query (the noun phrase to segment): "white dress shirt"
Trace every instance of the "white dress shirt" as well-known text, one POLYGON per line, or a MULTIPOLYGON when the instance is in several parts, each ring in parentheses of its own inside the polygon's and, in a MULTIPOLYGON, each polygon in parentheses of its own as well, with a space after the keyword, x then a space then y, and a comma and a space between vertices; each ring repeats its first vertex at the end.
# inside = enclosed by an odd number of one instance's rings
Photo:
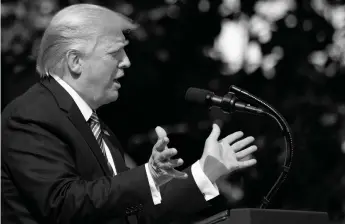
MULTIPOLYGON (((219 195, 219 191, 216 185, 210 181, 202 170, 199 160, 192 165, 191 169, 192 175, 198 187, 204 196, 205 200, 207 201, 219 195)), ((81 97, 75 90, 58 76, 53 74, 50 74, 71 96, 76 104, 80 110, 85 120, 88 121, 92 114, 92 109, 81 97)), ((162 199, 159 189, 156 186, 150 172, 149 173, 148 163, 146 163, 145 168, 148 179, 152 197, 154 204, 160 204, 162 199)), ((108 147, 103 139, 103 144, 105 148, 106 156, 112 168, 115 175, 117 174, 115 165, 112 156, 108 147)))

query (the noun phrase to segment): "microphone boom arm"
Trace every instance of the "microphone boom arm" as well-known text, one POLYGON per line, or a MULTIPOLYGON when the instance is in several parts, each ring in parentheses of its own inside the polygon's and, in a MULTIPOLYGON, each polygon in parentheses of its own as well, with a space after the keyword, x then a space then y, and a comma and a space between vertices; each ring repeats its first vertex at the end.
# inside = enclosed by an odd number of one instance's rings
POLYGON ((261 204, 259 208, 266 208, 270 202, 272 198, 286 179, 291 166, 293 154, 293 149, 294 149, 292 136, 291 131, 288 124, 282 115, 270 105, 256 96, 254 96, 246 91, 239 88, 234 85, 230 86, 230 90, 251 100, 257 102, 260 106, 264 108, 263 113, 272 118, 277 122, 284 136, 285 144, 285 150, 286 152, 284 164, 283 164, 281 173, 272 187, 267 194, 262 200, 261 204))

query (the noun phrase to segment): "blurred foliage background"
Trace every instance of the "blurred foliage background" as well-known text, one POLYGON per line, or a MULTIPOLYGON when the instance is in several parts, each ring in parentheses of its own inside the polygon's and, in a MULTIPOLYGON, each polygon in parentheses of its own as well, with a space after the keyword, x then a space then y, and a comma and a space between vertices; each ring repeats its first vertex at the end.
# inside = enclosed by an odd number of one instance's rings
MULTIPOLYGON (((249 0, 245 1, 233 0, 153 0, 149 1, 129 0, 24 0, 10 1, 2 0, 1 5, 1 91, 2 109, 13 99, 22 93, 39 79, 35 71, 35 57, 42 33, 56 11, 68 5, 79 3, 90 3, 102 5, 126 15, 141 26, 128 35, 131 43, 126 49, 132 64, 123 78, 119 101, 105 106, 100 111, 101 115, 118 136, 131 160, 131 166, 144 163, 148 160, 155 138, 154 128, 159 124, 166 129, 171 141, 170 146, 177 148, 185 163, 184 167, 190 165, 201 156, 204 142, 210 131, 211 124, 207 110, 184 102, 184 94, 188 87, 208 88, 218 94, 225 94, 231 85, 236 85, 263 99, 272 105, 286 118, 292 129, 295 145, 295 152, 291 171, 287 181, 271 203, 270 208, 322 211, 328 211, 332 220, 343 220, 345 208, 345 11, 345 3, 340 0, 249 0)), ((242 129, 246 135, 254 135, 259 149, 255 156, 258 160, 256 167, 226 177, 218 183, 225 197, 225 207, 257 207, 279 173, 284 155, 284 146, 278 126, 268 118, 244 114, 232 113, 222 131, 224 135, 242 129)), ((214 207, 210 213, 225 210, 224 206, 214 207)))

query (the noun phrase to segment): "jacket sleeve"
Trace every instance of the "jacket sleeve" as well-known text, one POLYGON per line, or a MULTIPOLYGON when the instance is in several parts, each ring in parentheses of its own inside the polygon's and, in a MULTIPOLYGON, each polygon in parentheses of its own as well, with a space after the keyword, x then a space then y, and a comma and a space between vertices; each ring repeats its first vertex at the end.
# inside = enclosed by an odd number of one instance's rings
MULTIPOLYGON (((173 179, 169 182, 161 187, 159 191, 160 195, 161 203, 155 204, 153 198, 151 198, 151 201, 145 205, 144 210, 140 215, 141 219, 145 219, 144 223, 167 223, 171 220, 185 218, 198 212, 203 209, 213 205, 205 200, 205 195, 201 192, 194 179, 194 177, 191 171, 191 166, 184 171, 188 173, 188 179, 184 180, 178 179, 173 179)), ((122 147, 116 138, 114 133, 102 122, 104 128, 110 132, 117 144, 123 153, 122 147)))
POLYGON ((43 220, 43 223, 95 223, 98 217, 117 216, 124 216, 126 213, 126 208, 141 206, 145 206, 145 204, 152 204, 152 199, 148 182, 146 175, 144 166, 143 166, 121 173, 114 177, 104 177, 91 181, 83 180, 76 169, 73 154, 67 143, 61 140, 56 133, 54 128, 35 120, 25 119, 18 117, 10 117, 3 126, 2 141, 2 165, 9 174, 33 214, 43 220))
POLYGON ((173 179, 161 187, 160 191, 162 199, 161 203, 156 205, 151 204, 147 204, 141 214, 141 219, 146 223, 168 223, 172 221, 181 220, 188 220, 188 216, 191 216, 200 211, 213 205, 206 201, 203 195, 195 182, 191 172, 191 167, 190 167, 183 171, 188 174, 188 179, 173 179))

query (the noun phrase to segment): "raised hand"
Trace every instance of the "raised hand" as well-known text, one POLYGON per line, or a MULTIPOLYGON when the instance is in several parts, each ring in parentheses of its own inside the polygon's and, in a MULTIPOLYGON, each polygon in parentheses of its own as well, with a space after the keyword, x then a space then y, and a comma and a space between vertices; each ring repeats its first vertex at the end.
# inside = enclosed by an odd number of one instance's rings
POLYGON ((183 165, 183 161, 181 158, 177 159, 170 159, 177 154, 177 150, 174 148, 168 148, 169 140, 166 133, 164 129, 158 126, 155 130, 158 137, 157 141, 153 148, 151 156, 148 163, 148 166, 155 183, 158 187, 168 182, 173 178, 186 179, 188 175, 173 168, 183 165))
POLYGON ((205 143, 204 151, 200 161, 201 166, 204 172, 211 182, 215 182, 218 178, 226 174, 228 174, 238 169, 241 169, 252 166, 256 164, 256 159, 251 159, 245 160, 245 158, 257 150, 256 146, 250 144, 254 142, 254 138, 250 136, 238 141, 236 141, 244 135, 243 132, 239 131, 229 135, 219 141, 217 140, 220 134, 220 130, 219 125, 213 124, 213 128, 211 133, 207 139, 205 143))

